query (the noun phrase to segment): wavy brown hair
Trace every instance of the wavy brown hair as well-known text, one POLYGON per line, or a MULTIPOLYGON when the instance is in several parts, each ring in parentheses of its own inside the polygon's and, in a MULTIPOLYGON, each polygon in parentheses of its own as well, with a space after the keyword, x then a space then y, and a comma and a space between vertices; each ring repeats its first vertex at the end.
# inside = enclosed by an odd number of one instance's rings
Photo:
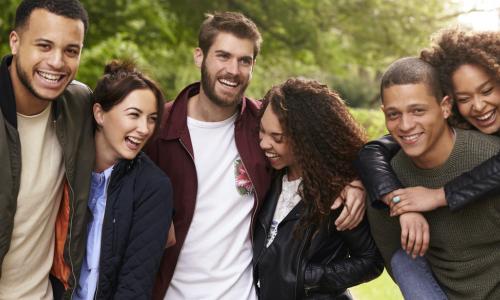
POLYGON ((326 86, 316 81, 297 78, 292 78, 279 85, 273 87, 265 96, 263 102, 262 113, 266 109, 267 105, 271 105, 273 111, 277 116, 285 136, 288 141, 302 175, 302 182, 299 188, 299 193, 306 208, 298 227, 299 232, 311 225, 323 225, 330 213, 330 207, 332 203, 340 194, 343 188, 357 176, 352 163, 366 140, 364 130, 353 118, 344 102, 336 92, 331 90, 326 86))
MULTIPOLYGON (((437 32, 433 35, 431 47, 421 51, 420 57, 435 67, 439 73, 440 83, 445 93, 455 99, 454 95, 452 79, 453 73, 461 66, 465 64, 472 64, 481 66, 490 77, 494 78, 500 85, 500 31, 472 31, 459 28, 448 28, 437 32)), ((469 123, 460 115, 455 101, 453 101, 453 114, 449 120, 452 125, 462 127, 471 127, 469 123)))

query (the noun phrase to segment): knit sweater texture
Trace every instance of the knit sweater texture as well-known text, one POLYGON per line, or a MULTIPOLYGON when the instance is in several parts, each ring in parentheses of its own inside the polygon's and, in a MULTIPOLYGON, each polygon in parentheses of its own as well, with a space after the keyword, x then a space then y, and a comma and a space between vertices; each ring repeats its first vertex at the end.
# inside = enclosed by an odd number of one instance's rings
MULTIPOLYGON (((446 206, 424 214, 430 226, 430 246, 426 256, 438 281, 450 299, 500 299, 500 196, 497 192, 464 207, 461 211, 451 212, 446 206)), ((443 165, 433 169, 419 169, 402 150, 392 159, 391 164, 397 176, 405 187, 420 186, 432 188, 441 187, 451 179, 471 169, 483 161, 496 154, 500 148, 500 138, 493 136, 487 136, 476 131, 456 129, 456 140, 452 151, 448 159, 443 165)), ((389 217, 387 210, 375 209, 368 205, 368 215, 371 226, 371 231, 388 267, 392 254, 401 247, 400 240, 400 227, 398 218, 389 217)))

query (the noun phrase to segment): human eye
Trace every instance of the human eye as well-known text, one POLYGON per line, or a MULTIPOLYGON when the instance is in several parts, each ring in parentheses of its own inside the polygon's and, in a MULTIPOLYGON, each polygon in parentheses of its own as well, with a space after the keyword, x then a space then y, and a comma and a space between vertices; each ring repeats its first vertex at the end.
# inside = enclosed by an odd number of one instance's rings
POLYGON ((134 118, 134 119, 139 117, 140 116, 139 113, 135 112, 129 112, 128 115, 129 116, 132 118, 134 118))
POLYGON ((219 59, 224 60, 225 60, 229 59, 230 55, 227 53, 219 53, 216 55, 219 59))
POLYGON ((152 115, 154 116, 150 116, 148 119, 148 122, 151 123, 155 124, 157 120, 157 116, 156 115, 152 115))
POLYGON ((240 60, 240 64, 244 66, 251 66, 253 62, 252 58, 246 57, 241 59, 240 60))
POLYGON ((470 98, 468 97, 457 97, 456 99, 457 103, 464 104, 468 102, 470 98))
POLYGON ((390 111, 385 113, 386 117, 386 118, 390 120, 394 120, 398 118, 399 114, 398 112, 394 111, 390 111))
POLYGON ((421 108, 417 108, 413 109, 413 114, 418 115, 423 115, 425 113, 425 109, 421 108))
POLYGON ((70 57, 77 57, 80 53, 79 49, 74 48, 70 48, 66 50, 67 55, 70 57))
POLYGON ((485 96, 489 95, 493 91, 493 87, 489 87, 489 88, 484 89, 481 93, 485 96))
POLYGON ((43 51, 49 51, 51 48, 50 44, 46 43, 39 43, 38 42, 37 47, 43 51))

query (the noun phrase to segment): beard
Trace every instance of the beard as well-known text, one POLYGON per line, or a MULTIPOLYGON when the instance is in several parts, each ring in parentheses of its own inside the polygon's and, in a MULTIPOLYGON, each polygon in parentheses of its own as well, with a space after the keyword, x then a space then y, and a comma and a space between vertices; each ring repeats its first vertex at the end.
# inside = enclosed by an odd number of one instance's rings
POLYGON ((225 97, 222 95, 217 95, 215 88, 216 83, 219 78, 212 77, 207 68, 204 59, 201 68, 201 84, 204 92, 210 101, 211 101, 218 106, 223 107, 228 107, 237 105, 242 102, 243 95, 249 83, 248 78, 245 82, 241 76, 233 76, 229 74, 224 74, 226 75, 220 77, 220 79, 226 79, 238 83, 239 87, 239 91, 231 98, 225 97))
MULTIPOLYGON (((53 98, 49 97, 46 97, 40 94, 36 91, 28 78, 27 72, 23 69, 20 62, 19 57, 17 57, 16 62, 16 73, 18 78, 24 87, 35 97, 41 100, 48 101, 52 101, 56 99, 63 93, 67 86, 62 90, 60 94, 53 98)), ((72 81, 68 81, 68 85, 70 82, 72 81)))

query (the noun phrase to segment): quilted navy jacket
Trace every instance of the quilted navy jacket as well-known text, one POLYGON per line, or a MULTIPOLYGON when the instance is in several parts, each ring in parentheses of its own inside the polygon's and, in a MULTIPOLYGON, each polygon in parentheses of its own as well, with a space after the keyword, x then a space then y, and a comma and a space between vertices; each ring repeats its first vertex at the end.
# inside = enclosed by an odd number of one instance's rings
POLYGON ((169 226, 171 222, 173 205, 172 198, 172 187, 169 179, 144 153, 140 153, 133 161, 121 161, 114 167, 108 188, 105 213, 102 231, 99 277, 96 294, 96 299, 150 299, 155 278, 167 239, 169 226))

